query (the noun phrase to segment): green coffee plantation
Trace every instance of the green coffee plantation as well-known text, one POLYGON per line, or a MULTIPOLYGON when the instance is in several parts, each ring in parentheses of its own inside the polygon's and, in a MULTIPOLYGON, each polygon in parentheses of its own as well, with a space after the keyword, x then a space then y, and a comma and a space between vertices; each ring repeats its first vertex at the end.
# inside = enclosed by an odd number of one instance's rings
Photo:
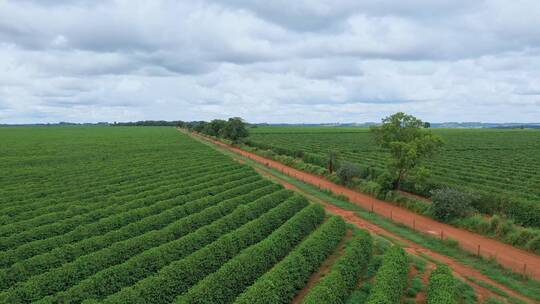
POLYGON ((387 241, 375 240, 367 233, 348 226, 340 217, 328 216, 320 205, 310 204, 306 199, 263 178, 249 167, 241 164, 171 128, 73 127, 0 128, 0 166, 3 173, 0 177, 0 303, 306 303, 392 303, 396 299, 406 299, 409 259, 399 247, 389 247, 387 241), (323 271, 325 275, 305 288, 313 275, 323 271), (374 286, 368 285, 367 276, 380 278, 374 286), (320 267, 331 258, 332 262, 324 269, 320 267))
MULTIPOLYGON (((523 224, 540 227, 539 211, 540 197, 540 131, 536 130, 457 129, 433 129, 432 131, 443 138, 445 145, 441 153, 427 163, 432 172, 430 183, 434 188, 443 185, 468 190, 481 195, 478 206, 480 210, 486 213, 498 212, 503 213, 523 224)), ((271 149, 277 153, 293 156, 308 153, 309 161, 324 166, 329 151, 337 151, 341 159, 357 163, 363 168, 375 171, 382 170, 387 156, 375 146, 372 137, 367 129, 348 127, 259 127, 251 129, 250 145, 266 149, 271 149)), ((419 191, 409 187, 410 191, 419 191)))

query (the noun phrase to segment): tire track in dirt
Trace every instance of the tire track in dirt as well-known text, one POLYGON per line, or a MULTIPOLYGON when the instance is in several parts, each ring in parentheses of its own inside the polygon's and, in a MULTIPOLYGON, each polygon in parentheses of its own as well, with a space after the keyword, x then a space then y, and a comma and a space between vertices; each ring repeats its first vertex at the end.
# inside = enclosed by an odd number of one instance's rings
MULTIPOLYGON (((471 277, 488 283, 504 291, 509 295, 519 299, 528 303, 535 303, 537 302, 522 295, 491 279, 472 267, 460 263, 449 257, 430 250, 420 245, 396 235, 372 223, 362 219, 352 211, 342 209, 336 206, 321 200, 297 188, 269 172, 255 169, 266 176, 269 176, 283 185, 287 188, 300 193, 307 197, 311 200, 322 204, 329 213, 342 216, 346 221, 360 228, 363 228, 373 233, 386 236, 399 241, 407 246, 403 248, 409 253, 421 257, 424 255, 441 262, 449 265, 452 269, 455 275, 474 287, 480 300, 492 296, 499 297, 488 289, 477 284, 466 277, 471 277)), ((375 213, 388 217, 385 213, 379 213, 380 208, 374 208, 375 203, 379 204, 392 210, 389 217, 395 221, 394 212, 397 209, 403 212, 403 208, 397 207, 388 203, 332 183, 323 178, 286 166, 280 163, 240 149, 210 138, 196 134, 188 133, 226 149, 270 167, 278 170, 288 175, 321 188, 329 189, 335 193, 347 196, 351 201, 365 208, 366 201, 375 213), (359 203, 359 198, 365 199, 364 203, 359 203), (355 195, 348 196, 351 192, 355 195)), ((414 220, 412 225, 414 226, 417 218, 426 218, 406 210, 404 213, 411 213, 414 220)), ((514 250, 523 251, 505 244, 499 244, 503 247, 509 247, 514 250)), ((428 222, 434 222, 441 225, 450 226, 428 219, 428 222)), ((540 268, 536 268, 537 272, 531 272, 536 275, 540 268)), ((472 234, 467 231, 463 231, 464 234, 472 234)), ((538 257, 525 252, 529 256, 538 257)), ((494 243, 494 240, 484 238, 494 243)), ((458 241, 461 243, 460 239, 452 238, 458 241)), ((498 259, 499 263, 504 264, 498 259)), ((540 262, 536 261, 540 266, 540 262)))
POLYGON ((322 177, 301 171, 255 154, 210 138, 197 134, 191 134, 253 160, 278 170, 290 176, 323 189, 327 189, 336 194, 348 197, 351 202, 380 215, 391 219, 395 222, 401 223, 418 231, 443 238, 450 238, 459 242, 460 247, 472 253, 481 255, 486 258, 493 258, 502 265, 516 272, 525 273, 536 280, 540 280, 540 256, 495 240, 487 237, 442 223, 425 216, 420 215, 406 209, 334 183, 322 177))

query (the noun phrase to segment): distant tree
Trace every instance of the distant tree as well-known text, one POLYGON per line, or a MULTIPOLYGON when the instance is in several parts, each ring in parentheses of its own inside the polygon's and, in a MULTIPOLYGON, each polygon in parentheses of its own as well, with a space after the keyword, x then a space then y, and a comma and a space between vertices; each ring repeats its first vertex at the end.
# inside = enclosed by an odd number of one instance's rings
POLYGON ((428 122, 424 122, 424 126, 423 124, 424 128, 431 128, 431 124, 428 122))
POLYGON ((220 131, 220 136, 227 139, 231 140, 236 143, 249 136, 249 134, 245 124, 242 119, 238 117, 229 118, 224 127, 220 131))
POLYGON ((333 173, 336 169, 338 166, 338 162, 337 157, 338 159, 338 153, 335 151, 330 151, 328 154, 328 169, 330 173, 333 173))
MULTIPOLYGON (((437 149, 443 145, 442 139, 424 128, 424 123, 414 116, 399 112, 383 119, 381 126, 372 126, 371 131, 374 136, 376 143, 382 148, 386 150, 391 154, 387 166, 390 173, 394 181, 394 189, 400 189, 402 182, 411 172, 420 167, 421 161, 434 154, 437 149)), ((425 168, 422 169, 425 175, 425 168)))
POLYGON ((203 133, 208 135, 215 136, 219 136, 222 130, 226 127, 227 123, 227 121, 218 119, 215 119, 210 122, 205 124, 204 128, 203 129, 203 133))
POLYGON ((197 122, 193 124, 193 126, 192 130, 196 132, 202 133, 205 129, 206 128, 208 123, 203 121, 199 122, 197 122))

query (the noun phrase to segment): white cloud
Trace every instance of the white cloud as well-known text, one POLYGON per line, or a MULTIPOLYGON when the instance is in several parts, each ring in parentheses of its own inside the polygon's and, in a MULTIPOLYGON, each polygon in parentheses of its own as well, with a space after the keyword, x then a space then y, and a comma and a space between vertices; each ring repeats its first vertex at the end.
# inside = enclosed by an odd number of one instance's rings
POLYGON ((427 0, 393 1, 265 1, 230 0, 224 1, 199 0, 195 1, 152 0, 144 1, 48 1, 0 1, 0 123, 63 121, 112 121, 150 119, 206 119, 241 116, 251 121, 292 122, 375 121, 394 111, 408 111, 430 121, 537 121, 540 113, 540 20, 534 13, 540 11, 540 3, 534 0, 502 1, 431 1, 427 0))

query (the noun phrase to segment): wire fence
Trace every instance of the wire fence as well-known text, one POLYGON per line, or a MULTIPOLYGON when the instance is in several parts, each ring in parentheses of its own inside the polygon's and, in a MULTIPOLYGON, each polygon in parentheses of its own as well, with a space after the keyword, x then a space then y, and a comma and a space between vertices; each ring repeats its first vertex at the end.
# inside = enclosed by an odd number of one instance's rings
MULTIPOLYGON (((358 201, 354 201, 364 209, 388 218, 395 222, 402 224, 416 231, 435 238, 452 242, 456 242, 459 247, 473 255, 493 260, 517 273, 522 274, 525 280, 530 277, 536 278, 540 278, 540 269, 530 266, 525 262, 520 260, 511 258, 499 252, 485 248, 480 244, 460 238, 459 241, 453 238, 454 234, 450 231, 439 227, 435 228, 423 222, 422 216, 418 215, 414 216, 407 215, 407 216, 400 215, 400 212, 394 212, 399 207, 394 207, 382 206, 376 203, 367 204, 358 201)), ((298 173, 296 169, 289 168, 279 164, 276 168, 285 174, 315 186, 322 190, 330 191, 330 188, 335 188, 335 184, 328 181, 323 180, 319 177, 303 173, 298 173)), ((336 194, 344 195, 351 198, 347 193, 338 191, 336 194)), ((269 161, 263 162, 266 166, 270 167, 271 165, 269 161)), ((349 188, 348 191, 354 191, 349 188)))
MULTIPOLYGON (((397 223, 402 224, 416 231, 440 240, 455 241, 458 246, 471 254, 476 256, 495 260, 500 264, 513 271, 522 274, 525 279, 532 277, 537 279, 540 278, 540 267, 535 267, 517 259, 511 258, 494 250, 490 250, 477 243, 461 238, 458 240, 454 239, 451 231, 440 228, 435 228, 423 223, 421 215, 406 216, 402 216, 397 212, 393 211, 399 207, 388 207, 386 202, 385 205, 374 203, 368 205, 360 200, 356 200, 355 203, 367 210, 388 218, 397 223)), ((329 181, 324 180, 317 176, 294 169, 280 163, 225 144, 216 142, 223 146, 227 146, 244 156, 263 164, 268 167, 272 167, 280 171, 285 174, 315 186, 323 190, 330 191, 331 188, 335 189, 336 185, 329 181)), ((353 190, 345 188, 342 191, 332 192, 343 195, 351 199, 350 193, 357 193, 353 190)))

